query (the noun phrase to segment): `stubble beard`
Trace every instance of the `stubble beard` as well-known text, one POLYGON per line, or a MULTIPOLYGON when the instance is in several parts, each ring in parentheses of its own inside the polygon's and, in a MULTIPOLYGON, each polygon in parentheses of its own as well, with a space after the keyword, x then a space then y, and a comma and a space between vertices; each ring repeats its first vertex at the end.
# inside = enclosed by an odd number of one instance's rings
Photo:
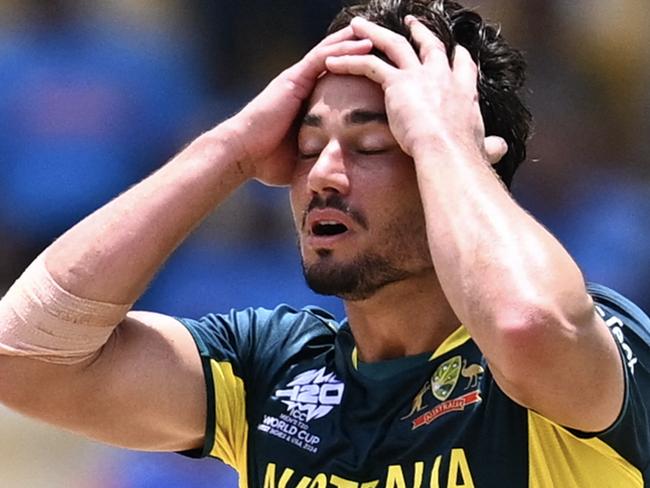
POLYGON ((307 266, 303 259, 303 272, 308 285, 316 294, 335 296, 348 301, 358 301, 368 299, 385 286, 405 279, 412 274, 406 270, 396 267, 386 258, 377 254, 369 253, 359 257, 348 263, 332 263, 332 251, 320 251, 319 255, 320 259, 317 263, 307 266))
POLYGON ((318 260, 309 264, 302 260, 303 273, 309 287, 317 294, 335 296, 348 301, 360 301, 370 298, 380 290, 388 285, 431 271, 433 267, 424 226, 424 219, 417 215, 403 220, 411 225, 394 225, 384 232, 380 241, 385 244, 378 251, 368 250, 347 262, 337 262, 332 250, 321 250, 317 252, 318 260))
MULTIPOLYGON (((337 259, 334 251, 326 249, 316 250, 317 258, 312 262, 306 263, 303 249, 302 262, 303 273, 308 286, 317 294, 335 296, 348 301, 360 301, 370 298, 380 290, 386 286, 432 270, 433 266, 426 234, 426 228, 423 210, 419 201, 408 211, 386 220, 390 223, 376 233, 374 241, 381 244, 372 249, 363 250, 356 257, 344 262, 337 259)), ((313 197, 302 219, 303 229, 309 211, 314 208, 335 208, 348 214, 364 231, 368 231, 368 223, 364 215, 351 209, 339 195, 335 194, 324 200, 320 197, 313 197)), ((298 237, 300 249, 300 235, 298 237)))

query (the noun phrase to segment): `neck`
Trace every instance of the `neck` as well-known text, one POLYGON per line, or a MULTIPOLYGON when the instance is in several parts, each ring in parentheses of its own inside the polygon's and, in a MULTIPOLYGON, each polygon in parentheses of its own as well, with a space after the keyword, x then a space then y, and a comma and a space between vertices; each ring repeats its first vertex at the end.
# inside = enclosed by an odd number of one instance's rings
POLYGON ((358 301, 349 301, 345 303, 350 327, 356 342, 359 359, 365 362, 373 362, 434 351, 459 325, 459 321, 448 302, 433 270, 383 287, 369 299, 358 301))

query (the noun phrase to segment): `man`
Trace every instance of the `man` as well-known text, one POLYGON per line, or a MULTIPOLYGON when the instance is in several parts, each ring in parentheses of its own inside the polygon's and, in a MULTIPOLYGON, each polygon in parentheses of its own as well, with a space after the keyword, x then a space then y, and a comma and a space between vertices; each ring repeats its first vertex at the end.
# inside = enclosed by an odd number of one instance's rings
POLYGON ((135 449, 177 451, 220 458, 238 469, 242 487, 529 487, 642 486, 648 475, 647 374, 647 316, 622 297, 597 285, 587 292, 580 270, 559 243, 513 201, 492 166, 509 181, 524 152, 528 116, 515 95, 521 84, 521 60, 488 24, 451 2, 374 0, 343 11, 332 26, 336 31, 280 76, 238 114, 202 136, 163 168, 68 231, 38 258, 2 300, 0 399, 12 408, 98 440, 135 449), (281 306, 274 310, 248 309, 194 321, 129 310, 162 262, 207 213, 236 187, 252 177, 270 184, 289 184, 306 277, 313 289, 345 298, 348 319, 340 326, 324 311, 281 306), (300 123, 297 139, 291 129, 296 118, 300 123))

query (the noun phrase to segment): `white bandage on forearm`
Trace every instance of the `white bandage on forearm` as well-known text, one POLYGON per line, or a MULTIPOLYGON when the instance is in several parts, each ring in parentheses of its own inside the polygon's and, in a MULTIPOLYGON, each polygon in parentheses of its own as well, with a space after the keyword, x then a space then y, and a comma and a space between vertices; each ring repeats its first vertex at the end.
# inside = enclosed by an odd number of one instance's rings
POLYGON ((105 344, 116 326, 122 321, 132 305, 119 305, 94 301, 74 296, 60 287, 46 268, 42 253, 27 269, 0 301, 0 355, 23 356, 57 364, 74 364, 89 358, 105 344))

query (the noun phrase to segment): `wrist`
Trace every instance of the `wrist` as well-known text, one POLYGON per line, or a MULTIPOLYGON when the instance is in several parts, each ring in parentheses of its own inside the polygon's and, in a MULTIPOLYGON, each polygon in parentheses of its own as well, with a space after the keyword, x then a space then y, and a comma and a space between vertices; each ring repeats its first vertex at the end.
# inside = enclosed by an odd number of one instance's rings
POLYGON ((448 165, 456 163, 463 164, 476 164, 489 167, 491 164, 482 150, 474 144, 456 140, 451 140, 438 136, 429 136, 431 137, 421 139, 413 144, 411 153, 416 165, 423 164, 429 165, 433 162, 448 165))
POLYGON ((213 158, 215 160, 228 161, 228 164, 232 166, 232 170, 236 173, 244 180, 253 179, 255 176, 255 168, 251 157, 243 143, 242 132, 229 120, 218 125, 201 136, 197 142, 205 143, 207 147, 214 149, 213 158))

